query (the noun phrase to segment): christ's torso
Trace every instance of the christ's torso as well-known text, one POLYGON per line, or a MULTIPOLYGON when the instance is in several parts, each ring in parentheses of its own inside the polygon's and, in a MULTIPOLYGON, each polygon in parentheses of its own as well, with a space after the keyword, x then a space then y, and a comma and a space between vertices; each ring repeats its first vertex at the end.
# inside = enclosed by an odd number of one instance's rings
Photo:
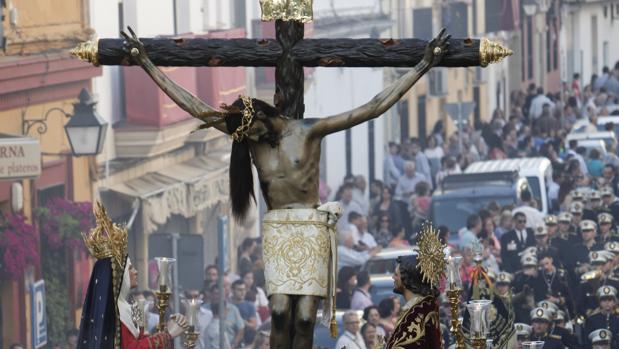
POLYGON ((320 138, 308 137, 311 126, 316 119, 305 119, 303 120, 288 120, 284 128, 278 145, 274 147, 264 142, 250 142, 253 162, 257 169, 261 188, 269 209, 306 208, 313 208, 320 204, 319 197, 319 173, 320 151, 320 138))

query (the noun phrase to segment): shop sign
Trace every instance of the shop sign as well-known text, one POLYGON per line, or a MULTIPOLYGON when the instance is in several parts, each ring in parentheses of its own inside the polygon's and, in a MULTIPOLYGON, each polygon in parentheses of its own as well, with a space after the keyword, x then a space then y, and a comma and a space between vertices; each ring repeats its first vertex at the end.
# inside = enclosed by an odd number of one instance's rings
POLYGON ((38 177, 41 173, 41 153, 39 140, 32 138, 4 134, 0 134, 0 179, 16 179, 33 178, 38 177))

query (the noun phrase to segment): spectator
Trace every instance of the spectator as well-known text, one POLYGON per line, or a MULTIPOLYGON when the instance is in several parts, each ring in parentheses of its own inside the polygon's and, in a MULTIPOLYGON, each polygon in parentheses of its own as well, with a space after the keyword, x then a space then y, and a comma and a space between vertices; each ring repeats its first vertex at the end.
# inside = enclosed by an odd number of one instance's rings
POLYGON ((377 305, 373 305, 365 308, 363 314, 363 320, 374 325, 376 329, 376 335, 385 338, 385 332, 383 328, 380 324, 380 316, 377 305))
POLYGON ((256 285, 255 280, 255 272, 246 272, 242 277, 243 282, 244 282, 247 288, 247 292, 246 301, 252 293, 255 297, 254 305, 259 316, 260 322, 265 321, 269 316, 270 312, 268 299, 264 290, 260 287, 256 285))
POLYGON ((213 319, 207 327, 205 331, 202 335, 201 341, 205 344, 204 349, 232 349, 230 338, 228 336, 230 332, 226 330, 224 333, 224 346, 220 348, 220 326, 219 324, 222 318, 228 317, 228 310, 227 303, 225 303, 223 308, 223 312, 220 312, 220 304, 216 303, 211 305, 211 310, 213 315, 213 319))
POLYGON ((378 246, 374 238, 367 230, 367 219, 362 215, 356 212, 351 212, 349 215, 350 228, 353 234, 353 237, 355 241, 355 245, 361 246, 361 250, 368 250, 378 246))
POLYGON ((605 66, 604 66, 602 70, 602 75, 596 79, 595 83, 593 85, 593 89, 596 91, 602 88, 603 87, 610 76, 610 72, 609 67, 605 66))
MULTIPOLYGON (((223 314, 219 314, 225 319, 224 327, 225 325, 226 335, 232 348, 238 348, 244 337, 244 321, 237 307, 234 305, 226 301, 223 314)), ((218 321, 215 321, 215 311, 213 311, 213 305, 219 305, 221 295, 220 294, 218 285, 213 285, 210 290, 210 302, 208 305, 213 314, 213 319, 209 325, 209 327, 214 325, 216 322, 217 330, 217 336, 219 325, 218 321)), ((217 345, 213 348, 218 348, 219 341, 217 339, 217 345)), ((224 283, 224 293, 226 286, 224 283)), ((210 333, 207 328, 207 333, 210 333)), ((223 279, 226 281, 227 277, 223 279)), ((210 343, 204 342, 208 345, 210 343)))
POLYGON ((379 302, 378 306, 378 310, 380 318, 379 322, 385 333, 386 339, 390 336, 393 331, 395 327, 395 323, 392 316, 395 311, 395 306, 393 298, 385 298, 379 302))
POLYGON ((373 305, 373 303, 370 294, 370 289, 372 285, 368 271, 362 271, 357 274, 357 286, 353 292, 350 307, 350 309, 355 310, 362 310, 369 306, 373 305))
POLYGON ((515 224, 514 229, 504 234, 501 238, 501 251, 502 269, 510 273, 513 273, 519 269, 520 263, 519 253, 523 251, 525 248, 536 245, 532 230, 527 228, 527 216, 522 212, 516 212, 513 216, 515 224))
POLYGON ((391 224, 390 219, 388 214, 380 214, 378 221, 378 227, 374 234, 374 237, 378 245, 383 247, 387 247, 390 243, 394 237, 393 232, 391 228, 391 224))
POLYGON ((270 332, 266 331, 259 331, 255 338, 254 342, 247 348, 250 349, 269 349, 270 347, 270 332))
POLYGON ((413 214, 415 218, 416 223, 414 225, 421 223, 421 221, 425 221, 429 214, 430 207, 431 203, 430 190, 430 186, 428 182, 423 181, 418 183, 415 187, 415 194, 411 201, 413 214))
POLYGON ((555 104, 545 95, 542 87, 537 87, 537 95, 533 99, 531 103, 531 107, 529 111, 529 120, 533 121, 538 119, 541 115, 545 104, 549 104, 550 108, 554 108, 555 104))
POLYGON ((429 161, 426 155, 421 150, 421 142, 416 138, 412 138, 410 141, 410 150, 413 157, 412 160, 415 162, 416 170, 424 176, 426 181, 430 183, 432 182, 432 174, 429 161))
POLYGON ((240 248, 239 265, 239 275, 244 275, 245 273, 253 270, 253 263, 251 259, 251 255, 252 255, 256 247, 256 241, 251 238, 245 238, 242 243, 240 248))
POLYGON ((384 186, 383 182, 379 180, 373 180, 370 185, 369 195, 370 201, 370 207, 369 205, 370 210, 369 214, 370 216, 375 214, 374 209, 381 199, 384 186))
POLYGON ((375 214, 379 216, 386 215, 389 217, 391 227, 400 226, 404 226, 404 224, 401 210, 397 203, 394 202, 393 197, 393 191, 391 188, 384 186, 382 194, 381 199, 378 205, 373 210, 375 214))
POLYGON ((343 315, 344 327, 345 331, 338 339, 335 346, 336 349, 349 349, 353 348, 366 349, 364 341, 359 331, 360 325, 360 321, 356 312, 352 311, 348 311, 343 315))
POLYGON ((376 326, 370 323, 365 323, 361 328, 361 335, 364 341, 366 348, 372 348, 376 345, 377 337, 376 326))
POLYGON ((393 142, 389 142, 389 153, 385 156, 384 163, 384 176, 383 176, 385 183, 384 183, 387 187, 394 188, 397 184, 397 182, 403 171, 403 163, 404 161, 400 155, 400 146, 393 142))
POLYGON ((352 190, 353 200, 361 209, 360 213, 367 216, 369 212, 369 205, 368 201, 366 197, 366 191, 367 183, 365 179, 362 175, 359 175, 354 177, 354 186, 352 190))
POLYGON ((520 195, 521 204, 511 212, 514 213, 522 213, 526 216, 527 222, 527 228, 532 228, 544 224, 544 217, 543 213, 536 208, 537 204, 534 200, 530 190, 523 190, 520 195))
POLYGON ((209 290, 213 285, 217 284, 219 276, 219 274, 217 266, 213 265, 208 265, 205 269, 204 281, 203 290, 209 290))
POLYGON ((430 180, 434 180, 437 174, 441 168, 441 160, 445 155, 444 151, 442 147, 437 140, 436 135, 431 135, 428 140, 427 148, 423 151, 428 160, 430 165, 431 175, 430 180))
MULTIPOLYGON (((236 306, 240 314, 244 321, 244 325, 246 332, 249 328, 249 330, 255 331, 260 323, 258 317, 254 303, 245 300, 247 293, 247 287, 242 279, 240 279, 235 281, 232 285, 232 296, 229 302, 236 306)), ((253 342, 253 339, 249 342, 253 342)))
POLYGON ((513 228, 513 225, 512 214, 510 210, 505 210, 500 214, 499 224, 496 228, 495 230, 495 234, 496 238, 500 240, 501 236, 513 228))
POLYGON ((450 156, 446 156, 441 159, 441 170, 437 173, 436 178, 436 185, 437 187, 441 185, 445 177, 452 174, 456 174, 461 173, 461 171, 454 157, 450 156))
POLYGON ((356 273, 354 268, 350 267, 342 267, 338 273, 336 295, 336 308, 341 309, 351 309, 351 304, 352 294, 357 284, 357 278, 356 273))
POLYGON ((405 248, 410 246, 410 243, 406 240, 405 235, 406 233, 404 228, 400 227, 396 232, 395 236, 393 238, 390 242, 388 246, 388 247, 393 248, 405 248))
POLYGON ((426 180, 425 175, 416 171, 416 166, 414 162, 410 161, 406 161, 404 165, 404 174, 399 178, 398 183, 396 187, 395 193, 395 197, 405 202, 410 202, 410 199, 414 193, 414 191, 416 184, 422 181, 426 180))
POLYGON ((364 264, 372 257, 380 251, 380 246, 366 251, 356 251, 354 248, 354 238, 351 231, 341 231, 338 235, 339 241, 340 243, 337 248, 338 258, 338 269, 346 266, 358 268, 364 264))
POLYGON ((349 221, 348 216, 351 212, 362 212, 363 209, 353 200, 353 193, 354 185, 350 183, 344 183, 340 189, 339 193, 340 195, 340 204, 342 208, 342 214, 338 221, 337 226, 338 230, 342 230, 346 229, 349 221))
POLYGON ((478 236, 482 229, 482 221, 479 215, 475 214, 471 214, 467 219, 467 224, 466 229, 463 229, 459 234, 460 241, 459 242, 459 248, 462 249, 475 245, 478 241, 478 236))
POLYGON ((600 154, 598 150, 596 149, 592 149, 589 153, 589 159, 587 162, 587 168, 590 175, 596 177, 601 177, 604 165, 602 161, 600 159, 600 154))

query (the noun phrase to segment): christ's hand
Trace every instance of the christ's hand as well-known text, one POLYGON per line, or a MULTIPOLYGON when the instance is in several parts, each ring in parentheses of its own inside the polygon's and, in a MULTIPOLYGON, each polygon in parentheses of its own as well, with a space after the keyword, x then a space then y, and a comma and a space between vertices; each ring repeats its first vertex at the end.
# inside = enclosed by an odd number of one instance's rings
POLYGON ((130 36, 122 30, 120 33, 125 39, 124 46, 124 50, 131 55, 131 56, 138 64, 143 65, 148 59, 143 43, 139 39, 131 27, 128 27, 128 31, 130 32, 131 36, 130 36))
POLYGON ((443 57, 447 52, 449 46, 449 42, 448 42, 452 35, 446 35, 446 29, 444 28, 439 32, 438 36, 428 43, 427 47, 426 47, 423 60, 429 67, 433 67, 437 65, 441 61, 443 57))

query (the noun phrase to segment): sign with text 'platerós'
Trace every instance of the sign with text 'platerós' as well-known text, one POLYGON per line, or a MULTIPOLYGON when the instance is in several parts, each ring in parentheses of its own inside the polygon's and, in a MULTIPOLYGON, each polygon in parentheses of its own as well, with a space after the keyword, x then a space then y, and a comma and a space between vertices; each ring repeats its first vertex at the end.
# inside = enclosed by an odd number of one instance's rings
POLYGON ((4 134, 0 134, 0 179, 14 179, 33 178, 38 177, 41 173, 41 153, 39 140, 33 138, 4 134))

